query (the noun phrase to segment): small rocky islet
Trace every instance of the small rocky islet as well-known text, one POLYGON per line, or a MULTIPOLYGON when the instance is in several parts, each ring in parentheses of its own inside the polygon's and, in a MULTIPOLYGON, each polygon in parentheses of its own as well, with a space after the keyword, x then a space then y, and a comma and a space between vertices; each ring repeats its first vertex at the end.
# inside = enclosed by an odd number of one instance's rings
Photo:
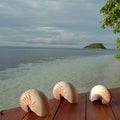
POLYGON ((93 49, 106 49, 106 47, 101 43, 94 43, 90 44, 84 47, 84 48, 93 49))

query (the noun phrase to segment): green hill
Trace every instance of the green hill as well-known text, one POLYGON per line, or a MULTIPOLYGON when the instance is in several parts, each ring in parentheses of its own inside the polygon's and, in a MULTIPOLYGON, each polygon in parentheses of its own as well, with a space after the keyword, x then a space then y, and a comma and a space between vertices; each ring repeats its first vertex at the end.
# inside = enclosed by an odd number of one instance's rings
POLYGON ((90 44, 84 47, 84 48, 97 49, 106 49, 104 45, 101 43, 94 43, 90 44))

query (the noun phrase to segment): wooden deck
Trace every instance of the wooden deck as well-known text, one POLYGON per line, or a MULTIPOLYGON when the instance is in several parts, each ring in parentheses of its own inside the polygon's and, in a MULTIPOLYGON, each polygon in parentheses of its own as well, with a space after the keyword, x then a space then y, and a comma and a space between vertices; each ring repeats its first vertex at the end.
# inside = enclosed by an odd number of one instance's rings
POLYGON ((63 99, 62 101, 58 101, 54 99, 50 100, 51 113, 49 116, 41 118, 37 116, 32 112, 28 113, 25 112, 19 107, 7 110, 4 110, 0 111, 0 120, 120 120, 120 87, 118 88, 110 89, 112 96, 112 100, 110 104, 106 105, 100 104, 102 103, 98 101, 91 103, 88 98, 89 94, 90 93, 83 93, 79 94, 79 102, 75 104, 71 104, 67 102, 67 101, 63 99))

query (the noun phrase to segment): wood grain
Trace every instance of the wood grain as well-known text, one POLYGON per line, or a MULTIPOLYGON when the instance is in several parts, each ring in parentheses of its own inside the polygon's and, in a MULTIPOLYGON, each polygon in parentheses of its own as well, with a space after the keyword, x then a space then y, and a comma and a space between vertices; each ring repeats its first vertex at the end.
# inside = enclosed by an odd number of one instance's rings
POLYGON ((50 100, 50 109, 51 111, 50 115, 49 115, 45 117, 40 117, 35 114, 36 113, 31 112, 27 113, 27 114, 24 118, 24 120, 52 120, 54 117, 59 107, 60 103, 60 101, 55 101, 57 100, 54 99, 50 100))
POLYGON ((25 112, 19 107, 15 108, 6 110, 0 111, 0 120, 22 120, 26 114, 26 112, 25 112))
POLYGON ((0 120, 120 120, 120 86, 119 88, 115 88, 111 89, 110 90, 112 96, 112 100, 110 104, 104 105, 101 102, 101 101, 90 102, 89 99, 89 93, 82 93, 78 95, 79 101, 78 99, 78 103, 76 103, 72 104, 67 101, 64 99, 60 101, 53 99, 50 100, 50 108, 51 112, 49 116, 43 117, 38 117, 35 113, 31 112, 27 113, 25 112, 19 107, 6 110, 1 110, 0 113, 0 120))
POLYGON ((79 97, 79 99, 78 103, 76 103, 72 104, 65 100, 63 100, 55 117, 54 120, 85 120, 85 104, 86 98, 85 94, 79 94, 78 99, 79 97))
POLYGON ((112 99, 111 104, 112 110, 116 119, 116 120, 120 120, 120 88, 116 88, 118 89, 112 89, 110 90, 112 95, 112 99))
POLYGON ((86 120, 115 120, 114 115, 109 104, 106 105, 101 103, 101 101, 99 101, 91 102, 89 99, 89 92, 87 95, 87 101, 86 116, 86 120))

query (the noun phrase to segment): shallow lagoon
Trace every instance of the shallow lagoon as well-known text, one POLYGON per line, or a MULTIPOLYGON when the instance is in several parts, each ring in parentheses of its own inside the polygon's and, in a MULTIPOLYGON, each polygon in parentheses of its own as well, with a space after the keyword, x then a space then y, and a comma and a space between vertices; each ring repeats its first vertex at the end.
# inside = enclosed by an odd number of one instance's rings
POLYGON ((16 67, 12 68, 8 68, 0 71, 0 109, 6 109, 14 107, 19 106, 19 98, 21 93, 25 90, 29 88, 33 88, 38 89, 44 92, 49 98, 53 98, 52 93, 52 89, 56 82, 63 80, 71 82, 76 88, 79 93, 89 91, 94 85, 98 84, 102 84, 108 87, 108 88, 119 87, 120 85, 120 62, 115 59, 113 54, 110 55, 106 54, 102 55, 101 54, 97 55, 87 55, 83 56, 79 55, 65 57, 61 57, 53 60, 53 59, 48 61, 34 62, 22 64, 20 64, 16 67))

